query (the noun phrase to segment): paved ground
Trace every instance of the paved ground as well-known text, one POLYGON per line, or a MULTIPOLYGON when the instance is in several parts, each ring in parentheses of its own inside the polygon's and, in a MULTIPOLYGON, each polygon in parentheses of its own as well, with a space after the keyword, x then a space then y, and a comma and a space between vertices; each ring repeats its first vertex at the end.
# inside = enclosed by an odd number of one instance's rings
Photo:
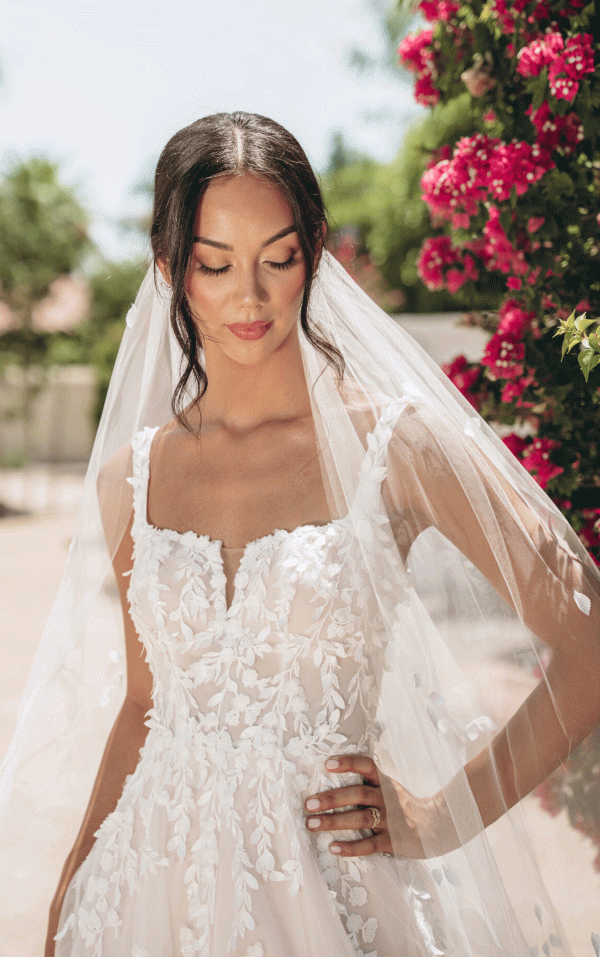
MULTIPOLYGON (((50 609, 63 569, 68 545, 74 524, 81 486, 81 469, 49 472, 42 467, 25 473, 0 471, 0 499, 16 507, 28 507, 33 515, 0 520, 0 618, 3 640, 0 650, 0 757, 4 755, 14 726, 18 702, 44 621, 50 609)), ((590 939, 591 929, 600 935, 600 876, 592 866, 595 851, 591 843, 571 828, 563 815, 553 819, 543 812, 533 797, 522 803, 535 840, 541 870, 551 897, 560 914, 575 957, 596 957, 590 939)), ((457 351, 478 352, 465 330, 456 330, 446 321, 436 320, 437 325, 424 328, 419 321, 412 321, 411 334, 416 332, 438 361, 444 361, 457 351)), ((499 665, 490 676, 491 702, 499 718, 512 712, 528 692, 528 677, 505 665, 499 665)))

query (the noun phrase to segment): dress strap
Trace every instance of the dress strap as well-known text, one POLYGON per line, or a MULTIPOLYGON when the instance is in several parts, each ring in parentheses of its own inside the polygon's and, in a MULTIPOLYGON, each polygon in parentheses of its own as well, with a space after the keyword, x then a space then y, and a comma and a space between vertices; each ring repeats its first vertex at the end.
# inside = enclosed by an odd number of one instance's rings
POLYGON ((159 427, 148 427, 136 433, 131 439, 132 457, 132 464, 133 476, 127 480, 133 487, 133 510, 134 514, 133 529, 133 536, 137 537, 138 532, 147 526, 147 504, 149 477, 149 466, 151 443, 159 427))
POLYGON ((355 501, 354 510, 358 509, 363 516, 372 514, 372 508, 382 508, 381 495, 382 483, 386 476, 387 468, 386 461, 390 442, 396 422, 409 406, 414 404, 412 399, 405 398, 396 400, 383 408, 373 430, 367 434, 367 450, 362 461, 355 501))

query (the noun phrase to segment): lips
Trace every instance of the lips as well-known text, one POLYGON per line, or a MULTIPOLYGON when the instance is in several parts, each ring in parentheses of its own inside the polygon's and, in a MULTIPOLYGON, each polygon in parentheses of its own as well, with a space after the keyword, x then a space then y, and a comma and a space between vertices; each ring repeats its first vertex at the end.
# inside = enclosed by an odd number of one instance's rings
POLYGON ((246 340, 255 340, 263 337, 271 326, 273 322, 255 322, 253 323, 247 323, 233 324, 228 326, 229 330, 238 338, 246 340))

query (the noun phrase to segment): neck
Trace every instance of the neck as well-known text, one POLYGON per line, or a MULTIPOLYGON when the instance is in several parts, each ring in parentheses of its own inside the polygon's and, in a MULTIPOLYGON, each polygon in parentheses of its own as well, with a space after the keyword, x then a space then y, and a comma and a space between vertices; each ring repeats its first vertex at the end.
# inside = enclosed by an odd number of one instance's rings
POLYGON ((205 367, 208 380, 207 390, 200 403, 203 423, 226 428, 236 432, 248 431, 270 421, 300 418, 311 414, 310 396, 307 388, 300 347, 298 326, 294 329, 276 352, 259 365, 245 366, 237 363, 216 349, 207 341, 205 353, 205 367))

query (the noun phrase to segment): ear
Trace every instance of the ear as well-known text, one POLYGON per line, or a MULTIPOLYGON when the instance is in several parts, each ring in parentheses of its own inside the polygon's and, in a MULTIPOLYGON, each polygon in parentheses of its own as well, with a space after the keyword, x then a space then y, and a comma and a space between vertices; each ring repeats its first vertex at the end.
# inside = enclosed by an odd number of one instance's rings
POLYGON ((167 261, 157 256, 156 263, 160 272, 167 285, 171 286, 172 282, 170 273, 167 261))

